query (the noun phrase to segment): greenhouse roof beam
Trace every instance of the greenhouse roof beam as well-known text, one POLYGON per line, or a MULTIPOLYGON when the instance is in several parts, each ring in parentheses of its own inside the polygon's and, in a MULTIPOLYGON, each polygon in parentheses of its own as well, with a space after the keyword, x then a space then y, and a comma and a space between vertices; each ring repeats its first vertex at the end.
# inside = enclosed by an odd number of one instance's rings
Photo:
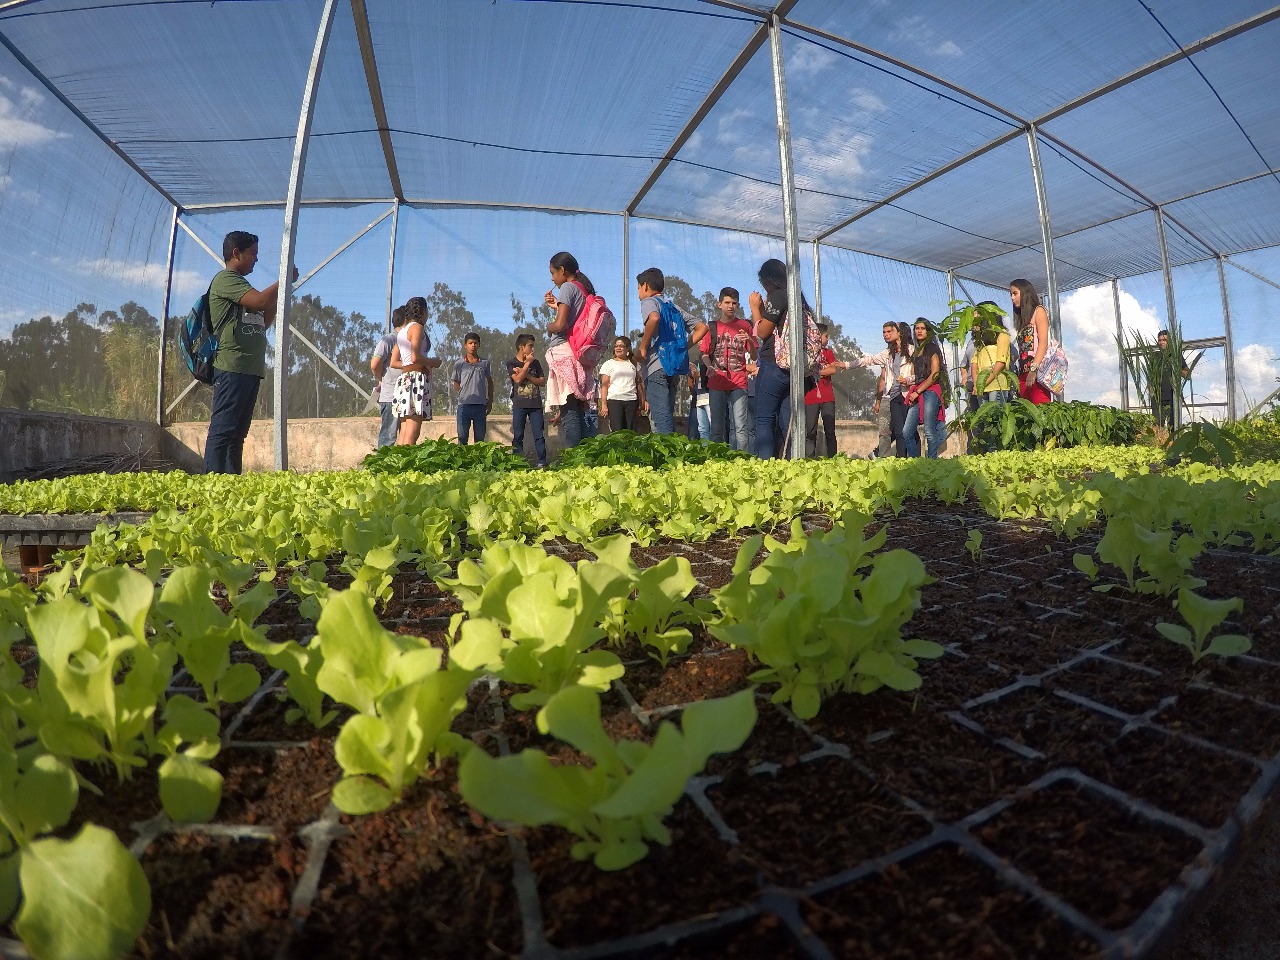
POLYGON ((355 28, 375 119, 394 196, 398 200, 404 200, 403 190, 396 160, 380 82, 365 0, 350 0, 355 23, 355 28))
POLYGON ((181 211, 185 208, 131 157, 123 150, 95 124, 12 43, 4 33, 0 33, 0 43, 24 68, 92 133, 169 203, 181 211))
MULTIPOLYGON (((769 37, 769 27, 767 19, 762 21, 751 37, 678 134, 625 208, 625 213, 634 214, 640 204, 700 125, 769 37)), ((782 18, 799 0, 781 0, 774 9, 774 14, 782 18)), ((729 4, 720 4, 727 6, 747 12, 747 8, 729 4)), ((758 16, 764 17, 763 11, 749 11, 758 16)))
MULTIPOLYGON (((905 70, 996 110, 1025 129, 1030 126, 1039 127, 1097 99, 1192 55, 1280 18, 1279 5, 1135 69, 1065 103, 1032 120, 1027 120, 949 81, 875 49, 801 23, 790 23, 794 28, 859 51, 905 70)), ((866 216, 962 165, 1017 137, 1017 132, 1003 135, 926 175, 824 232, 818 239, 822 240, 866 216)), ((1121 182, 1095 161, 1073 148, 1072 153, 1121 182)), ((1054 138, 1054 142, 1065 147, 1063 142, 1054 138)))

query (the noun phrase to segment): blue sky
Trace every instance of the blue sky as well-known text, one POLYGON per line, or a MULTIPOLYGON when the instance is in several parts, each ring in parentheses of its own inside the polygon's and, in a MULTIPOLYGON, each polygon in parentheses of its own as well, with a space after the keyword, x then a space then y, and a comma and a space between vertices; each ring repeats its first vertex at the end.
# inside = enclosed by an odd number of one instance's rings
MULTIPOLYGON (((30 316, 64 313, 81 300, 112 310, 130 298, 159 313, 171 207, 48 94, 5 50, 0 54, 0 336, 30 316)), ((572 251, 620 316, 636 311, 633 283, 622 275, 622 220, 618 216, 448 207, 403 207, 400 218, 393 303, 445 282, 463 293, 480 323, 509 326, 511 294, 532 306, 547 288, 547 259, 560 248, 572 251)), ((793 38, 787 44, 798 172, 809 191, 801 195, 802 215, 821 223, 847 212, 848 202, 828 196, 873 194, 902 173, 894 164, 929 164, 939 144, 904 139, 891 122, 901 82, 852 72, 847 61, 793 38), (830 130, 837 114, 851 128, 834 150, 830 130)), ((640 209, 771 229, 778 216, 778 188, 706 169, 714 164, 765 180, 778 177, 766 57, 757 56, 640 209)), ((476 197, 510 195, 517 203, 543 192, 552 202, 618 208, 636 186, 584 161, 560 178, 556 166, 515 160, 500 151, 443 145, 424 169, 404 162, 416 196, 436 185, 446 198, 466 184, 476 197), (497 180, 485 164, 501 153, 497 180)), ((945 279, 936 272, 827 247, 822 256, 823 308, 866 348, 878 348, 881 322, 946 314, 945 279)), ((632 217, 629 273, 654 265, 685 278, 698 293, 727 285, 750 291, 761 259, 783 255, 782 242, 739 230, 702 228, 632 217)), ((1071 292, 1061 300, 1065 342, 1072 359, 1070 396, 1116 402, 1119 396, 1110 285, 1071 292)), ((1280 336, 1266 318, 1280 315, 1280 290, 1228 267, 1241 398, 1261 399, 1280 374, 1280 336)), ((473 125, 489 140, 555 146, 565 128, 563 107, 550 100, 531 116, 457 106, 474 100, 412 98, 394 125, 464 134, 473 125)), ((387 300, 388 217, 300 289, 342 309, 383 321, 387 300)), ((315 4, 235 4, 139 9, 148 22, 137 37, 111 34, 131 55, 163 65, 157 35, 180 39, 185 25, 214 17, 264 17, 266 26, 305 32, 315 4)), ((660 153, 722 65, 696 59, 678 76, 665 78, 671 93, 648 125, 634 121, 583 133, 592 149, 660 153)), ((375 139, 332 137, 315 142, 308 195, 330 191, 350 169, 356 195, 375 193, 386 174, 375 139)), ((296 261, 304 274, 386 211, 387 204, 308 208, 301 214, 296 261)), ((293 133, 288 108, 306 58, 305 43, 263 66, 285 79, 249 88, 240 109, 253 135, 293 133)), ((164 114, 198 80, 175 75, 173 92, 148 82, 114 119, 122 133, 142 137, 160 127, 184 139, 200 136, 200 116, 164 114)), ((228 229, 248 229, 262 237, 257 286, 269 284, 278 266, 282 211, 267 208, 190 215, 185 222, 214 250, 228 229)), ((961 68, 964 43, 917 19, 874 2, 866 8, 885 45, 961 68)), ((1176 308, 1186 337, 1219 335, 1223 324, 1215 263, 1175 269, 1176 308)), ((971 230, 1029 241, 1036 229, 1026 198, 1030 175, 1015 145, 992 159, 992 169, 1017 172, 1021 214, 998 206, 944 212, 971 230)), ((334 57, 322 86, 316 133, 366 121, 367 99, 358 67, 334 57)), ((1123 322, 1149 336, 1168 322, 1163 282, 1158 272, 1120 281, 1123 322)), ((466 41, 477 56, 516 27, 506 17, 570 16, 562 4, 505 4, 475 6, 477 36, 466 41)), ((218 265, 182 231, 178 232, 173 313, 184 312, 218 265)), ((163 147, 140 143, 130 151, 156 157, 157 177, 195 192, 202 183, 201 148, 180 148, 166 162, 163 147)), ((454 64, 416 63, 407 44, 383 80, 389 94, 440 83, 454 64)), ((704 47, 714 28, 727 36, 730 51, 750 32, 750 23, 685 15, 686 32, 662 36, 681 49, 704 47)), ((288 143, 272 142, 260 156, 253 188, 270 194, 287 175, 288 143)), ((1221 359, 1210 354, 1197 372, 1195 392, 1210 400, 1224 400, 1221 359)), ((856 237, 902 247, 913 221, 904 215, 856 237)), ((1280 282, 1280 250, 1274 248, 1234 258, 1257 272, 1280 282)), ((91 78, 102 89, 69 86, 89 102, 139 80, 114 74, 91 78)), ((512 69, 531 86, 552 91, 557 77, 523 61, 512 69)), ((802 8, 837 25, 854 14, 840 4, 813 1, 802 8)), ((411 9, 425 28, 458 7, 443 3, 411 9)), ((628 64, 614 86, 654 84, 649 73, 628 64)), ((970 284, 972 295, 1007 305, 1007 291, 970 284)), ((342 50, 352 45, 350 22, 339 20, 331 44, 342 50)), ((1250 3, 1235 0, 1215 16, 1227 22, 1249 11, 1250 3)), ((1070 195, 1050 185, 1065 220, 1077 214, 1070 195)), ((811 246, 802 245, 806 293, 814 294, 811 246)), ((602 21, 593 28, 604 38, 627 26, 602 21)), ((66 37, 88 50, 109 38, 66 37)), ((104 26, 116 22, 110 9, 91 14, 104 26)), ((39 17, 29 24, 6 21, 6 30, 34 30, 39 17)), ((51 19, 47 51, 56 50, 57 26, 51 19)), ((652 164, 626 161, 627 176, 652 164)), ((1155 248, 1154 226, 1142 245, 1155 248)))

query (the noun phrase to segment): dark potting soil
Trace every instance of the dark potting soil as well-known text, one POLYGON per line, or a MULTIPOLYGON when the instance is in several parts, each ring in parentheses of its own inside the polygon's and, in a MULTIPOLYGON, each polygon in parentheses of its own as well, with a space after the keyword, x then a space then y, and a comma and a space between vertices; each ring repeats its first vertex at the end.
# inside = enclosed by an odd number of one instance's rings
POLYGON ((988 847, 1050 891, 1056 893, 1106 929, 1119 930, 1134 922, 1165 888, 1173 884, 1200 851, 1201 843, 1171 829, 1141 818, 1115 805, 1111 800, 1072 784, 1060 784, 1027 797, 974 831, 988 847))
POLYGON ((1020 892, 1005 885, 992 870, 956 846, 946 844, 885 869, 883 873, 816 896, 803 904, 803 915, 812 931, 824 941, 833 955, 850 960, 956 960, 961 957, 988 960, 1082 960, 1098 956, 1098 945, 1020 892))

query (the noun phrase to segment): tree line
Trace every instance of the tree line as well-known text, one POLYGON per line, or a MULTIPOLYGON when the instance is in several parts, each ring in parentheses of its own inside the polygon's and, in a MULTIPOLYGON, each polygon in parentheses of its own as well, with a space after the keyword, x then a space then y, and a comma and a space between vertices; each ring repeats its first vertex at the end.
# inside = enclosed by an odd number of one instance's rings
MULTIPOLYGON (((49 315, 19 323, 6 338, 0 338, 0 407, 144 420, 154 419, 160 324, 145 308, 130 300, 117 310, 98 310, 94 304, 80 303, 59 319, 49 315)), ((346 313, 310 294, 295 298, 290 313, 291 328, 303 336, 366 392, 364 396, 296 337, 290 344, 287 412, 290 419, 357 416, 365 411, 374 382, 368 363, 385 326, 355 311, 346 313)), ((447 416, 454 410, 449 379, 467 333, 474 330, 481 337, 481 355, 492 359, 495 376, 495 413, 511 409, 501 363, 514 355, 515 336, 531 332, 542 345, 553 312, 541 301, 531 306, 510 294, 511 324, 505 330, 477 323, 463 293, 437 281, 426 298, 429 314, 425 329, 432 341, 432 354, 444 361, 433 375, 436 415, 447 416)), ((869 418, 874 397, 875 372, 857 369, 835 377, 838 418, 869 418)), ((711 322, 718 314, 716 293, 695 294, 686 280, 670 275, 664 294, 687 316, 711 322)), ((178 351, 177 333, 186 315, 169 317, 165 407, 192 382, 178 351)), ((173 421, 208 420, 211 389, 201 385, 190 391, 169 417, 173 421)), ((269 348, 267 376, 260 392, 255 417, 269 419, 273 413, 274 347, 269 348)), ((845 336, 840 326, 824 316, 837 357, 848 360, 862 353, 856 340, 845 336)), ((639 340, 633 324, 632 340, 639 340)))

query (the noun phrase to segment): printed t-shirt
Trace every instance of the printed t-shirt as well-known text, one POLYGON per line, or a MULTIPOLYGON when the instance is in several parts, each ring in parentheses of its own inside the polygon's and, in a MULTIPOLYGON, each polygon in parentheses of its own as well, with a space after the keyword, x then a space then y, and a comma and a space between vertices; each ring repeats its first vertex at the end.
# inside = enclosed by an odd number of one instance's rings
POLYGON ((606 377, 610 380, 607 400, 638 400, 636 383, 637 371, 635 365, 628 361, 611 358, 602 365, 599 372, 601 378, 606 377))
POLYGON ((491 367, 489 359, 480 359, 474 364, 461 359, 454 364, 453 381, 461 383, 456 402, 460 405, 465 404, 486 404, 488 400, 488 381, 491 377, 491 367))
POLYGON ((531 382, 530 378, 544 379, 543 368, 538 360, 532 359, 523 382, 517 383, 510 378, 524 366, 522 362, 513 358, 504 362, 504 368, 506 372, 512 405, 515 408, 540 408, 542 404, 542 392, 539 386, 531 382))
MULTIPOLYGON (((750 322, 744 319, 736 319, 728 323, 718 319, 711 324, 715 331, 714 356, 707 354, 707 384, 709 389, 727 392, 737 389, 746 389, 748 376, 745 367, 747 354, 756 346, 750 322)), ((712 349, 712 333, 710 330, 704 337, 701 345, 712 349)))
MULTIPOLYGON (((831 376, 821 376, 815 387, 806 393, 805 400, 806 405, 818 405, 825 402, 834 402, 834 391, 831 376)), ((825 367, 835 362, 834 351, 827 346, 820 351, 820 366, 825 367)))
POLYGON ((265 317, 261 314, 247 311, 239 302, 244 295, 253 289, 244 276, 230 269, 224 269, 217 274, 211 284, 209 297, 210 317, 214 333, 218 340, 218 348, 214 361, 214 367, 221 370, 264 377, 267 345, 265 317))

